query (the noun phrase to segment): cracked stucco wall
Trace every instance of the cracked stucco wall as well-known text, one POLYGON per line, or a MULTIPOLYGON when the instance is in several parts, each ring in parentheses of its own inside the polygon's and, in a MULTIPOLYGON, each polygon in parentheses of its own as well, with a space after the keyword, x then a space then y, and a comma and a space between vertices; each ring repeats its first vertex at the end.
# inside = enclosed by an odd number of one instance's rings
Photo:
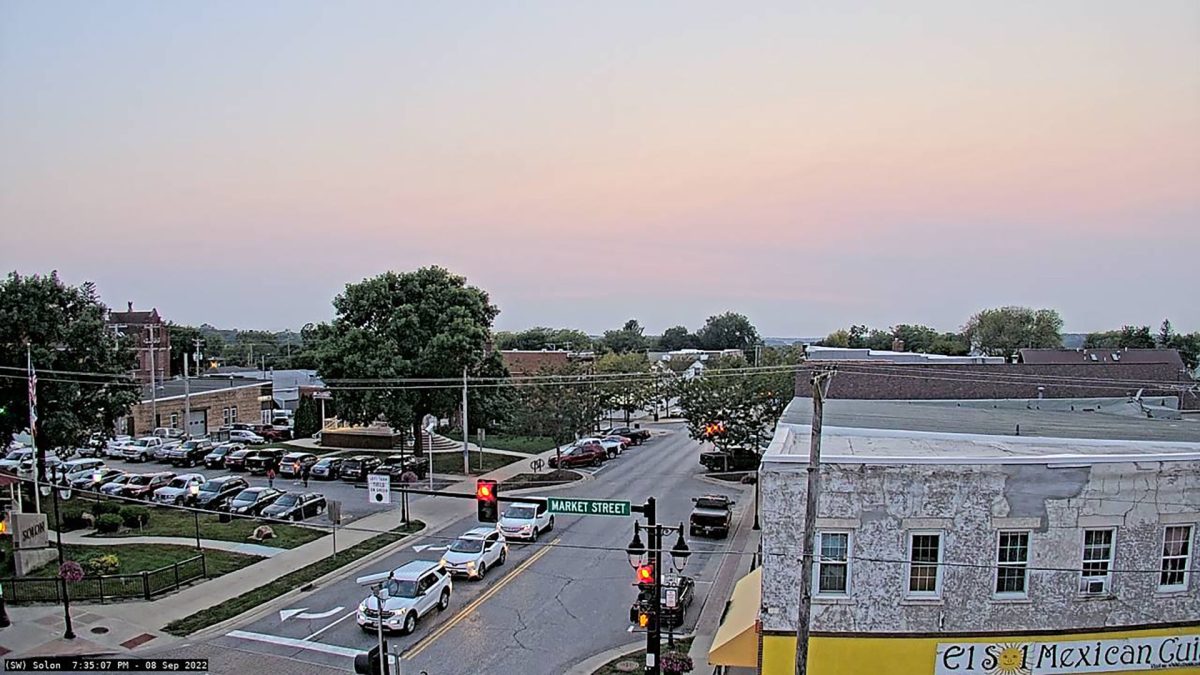
MULTIPOLYGON (((882 633, 989 632, 1072 629, 1197 620, 1200 615, 1200 576, 1195 549, 1200 520, 1200 462, 1105 463, 1061 468, 1044 465, 953 465, 937 464, 891 465, 838 464, 824 466, 817 528, 851 530, 851 556, 876 560, 852 560, 849 597, 813 600, 813 630, 882 633), (1190 587, 1183 593, 1159 594, 1157 573, 1115 572, 1110 596, 1087 598, 1077 593, 1084 527, 1116 527, 1115 570, 1159 570, 1163 526, 1193 523, 1190 587), (907 557, 907 532, 912 529, 935 529, 943 531, 943 561, 975 564, 984 567, 944 567, 941 600, 905 600, 908 567, 902 563, 907 557), (1029 571, 1027 601, 993 599, 997 532, 1002 529, 1030 529, 1030 566, 1069 571, 1029 571)), ((795 631, 806 484, 804 464, 765 466, 761 474, 763 545, 763 628, 777 631, 795 631)))

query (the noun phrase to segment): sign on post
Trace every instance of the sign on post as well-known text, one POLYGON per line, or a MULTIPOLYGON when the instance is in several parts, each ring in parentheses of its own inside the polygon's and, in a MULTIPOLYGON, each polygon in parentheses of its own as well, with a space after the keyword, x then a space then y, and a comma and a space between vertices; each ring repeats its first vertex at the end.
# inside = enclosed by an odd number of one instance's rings
POLYGON ((17 549, 33 549, 44 548, 49 545, 48 539, 47 518, 46 514, 13 513, 11 518, 14 535, 13 546, 17 549))
POLYGON ((630 501, 580 499, 548 497, 547 501, 548 511, 552 513, 574 515, 627 517, 631 515, 630 501))
POLYGON ((391 504, 390 491, 390 476, 385 474, 368 474, 368 488, 369 502, 373 504, 391 504))
POLYGON ((328 517, 333 524, 341 524, 341 511, 342 503, 338 500, 330 500, 327 504, 328 511, 327 513, 328 517))

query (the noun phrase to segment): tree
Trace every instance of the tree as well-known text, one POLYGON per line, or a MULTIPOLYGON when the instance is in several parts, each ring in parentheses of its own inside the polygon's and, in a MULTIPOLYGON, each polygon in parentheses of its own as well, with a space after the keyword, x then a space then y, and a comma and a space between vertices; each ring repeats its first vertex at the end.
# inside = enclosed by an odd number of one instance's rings
POLYGON ((842 328, 827 335, 824 339, 817 342, 816 346, 840 348, 848 348, 850 345, 850 333, 842 328))
POLYGON ((666 329, 659 340, 659 349, 666 351, 672 351, 684 349, 696 348, 699 343, 698 338, 685 327, 681 325, 666 329))
MULTIPOLYGON (((194 351, 194 341, 202 338, 199 328, 193 326, 181 325, 168 322, 167 327, 170 344, 170 372, 183 374, 185 365, 185 355, 191 355, 194 351)), ((187 364, 188 370, 193 376, 197 374, 195 362, 188 356, 187 364)))
POLYGON ((701 348, 711 350, 734 349, 747 350, 762 342, 756 329, 744 315, 732 312, 725 313, 708 317, 704 327, 697 331, 697 338, 701 348))
POLYGON ((655 395, 654 385, 650 372, 650 364, 644 355, 639 353, 606 354, 599 358, 595 365, 595 372, 602 375, 633 374, 628 377, 597 378, 597 386, 603 410, 617 409, 623 411, 625 423, 629 424, 631 414, 647 405, 655 395))
POLYGON ((564 328, 556 329, 544 327, 535 327, 524 331, 512 332, 499 332, 495 334, 494 342, 497 349, 506 350, 524 350, 563 349, 575 351, 582 351, 590 349, 593 341, 587 334, 582 331, 564 328))
POLYGON ((1149 326, 1138 326, 1125 325, 1120 330, 1091 333, 1085 339, 1084 347, 1091 349, 1103 348, 1122 349, 1153 349, 1156 345, 1149 326))
POLYGON ((1161 347, 1165 347, 1169 345, 1175 335, 1172 325, 1169 319, 1164 319, 1161 324, 1156 341, 1156 346, 1161 347))
POLYGON ((963 330, 963 335, 972 347, 988 355, 1009 357, 1021 348, 1056 348, 1062 345, 1061 333, 1063 322, 1057 311, 1046 309, 1033 310, 1025 307, 1007 306, 999 308, 982 310, 970 318, 963 330))
POLYGON ((869 349, 879 351, 884 351, 891 350, 894 345, 894 335, 889 332, 877 329, 871 329, 864 340, 864 345, 869 349))
POLYGON ((706 438, 705 429, 708 424, 719 422, 724 424, 725 432, 716 443, 718 447, 729 448, 735 447, 752 448, 756 453, 772 437, 779 418, 794 393, 794 373, 787 371, 774 373, 747 373, 741 376, 727 374, 717 377, 706 375, 695 378, 680 385, 680 406, 686 419, 690 436, 700 441, 706 438))
POLYGON ((310 396, 303 396, 300 401, 295 414, 293 428, 293 437, 298 438, 308 438, 322 429, 318 403, 310 396))
POLYGON ((514 433, 552 438, 557 449, 576 438, 578 434, 590 428, 598 412, 594 381, 590 379, 585 369, 576 363, 563 366, 543 369, 537 374, 544 377, 533 384, 523 384, 515 388, 510 419, 514 433))
MULTIPOLYGON (((486 346, 491 342, 491 325, 499 310, 489 302, 487 293, 466 283, 466 279, 439 267, 426 267, 409 273, 390 272, 350 285, 333 300, 336 315, 332 323, 316 327, 318 374, 335 389, 338 381, 350 379, 385 380, 420 378, 461 378, 464 369, 478 376, 487 361, 486 346)), ((346 388, 337 391, 339 416, 352 423, 367 424, 382 417, 395 428, 410 427, 415 441, 414 452, 421 452, 421 424, 426 414, 448 415, 459 406, 461 391, 457 385, 415 387, 411 385, 356 389, 346 388)))
POLYGON ((603 341, 606 349, 619 354, 634 352, 644 352, 647 347, 647 341, 643 334, 644 329, 636 319, 629 319, 620 330, 605 331, 603 341))
POLYGON ((37 375, 37 446, 41 450, 80 446, 91 432, 112 433, 118 418, 127 415, 139 398, 140 387, 127 375, 135 366, 135 354, 127 339, 118 339, 104 326, 107 309, 98 299, 94 285, 89 282, 77 287, 66 286, 53 271, 49 276, 21 276, 13 272, 0 285, 0 375, 0 410, 0 445, 7 447, 14 434, 29 428, 28 388, 25 376, 27 343, 37 375))
POLYGON ((1195 372, 1200 365, 1200 332, 1194 332, 1187 334, 1174 334, 1171 338, 1167 346, 1178 350, 1182 359, 1189 370, 1195 372))

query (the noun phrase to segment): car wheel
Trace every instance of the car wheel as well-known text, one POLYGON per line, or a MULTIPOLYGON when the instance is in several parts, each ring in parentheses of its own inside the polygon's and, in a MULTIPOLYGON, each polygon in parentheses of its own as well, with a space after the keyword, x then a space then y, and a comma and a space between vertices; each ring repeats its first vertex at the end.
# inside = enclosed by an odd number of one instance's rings
POLYGON ((477 578, 482 581, 486 575, 487 570, 487 566, 485 562, 481 561, 478 570, 478 574, 477 578))
POLYGON ((448 608, 450 599, 450 589, 444 589, 441 594, 438 605, 439 611, 443 611, 448 608))
POLYGON ((301 519, 300 514, 292 514, 294 515, 290 519, 294 522, 299 522, 301 519))
POLYGON ((547 532, 552 531, 554 528, 555 523, 554 518, 555 517, 551 516, 548 522, 548 525, 546 529, 547 532))
POLYGON ((537 542, 540 534, 540 530, 536 526, 532 528, 531 542, 537 542))
POLYGON ((502 549, 498 559, 497 565, 502 565, 506 562, 507 550, 502 549))
POLYGON ((591 466, 594 467, 599 467, 602 461, 598 458, 594 458, 592 461, 591 466))
POLYGON ((406 616, 403 628, 403 634, 412 634, 415 630, 417 620, 417 616, 415 612, 411 612, 406 616))

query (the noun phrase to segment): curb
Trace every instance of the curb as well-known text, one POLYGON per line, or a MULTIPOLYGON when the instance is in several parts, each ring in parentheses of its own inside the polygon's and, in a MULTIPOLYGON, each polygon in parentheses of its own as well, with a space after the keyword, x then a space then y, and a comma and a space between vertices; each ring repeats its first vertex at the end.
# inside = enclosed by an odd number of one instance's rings
MULTIPOLYGON (((366 555, 346 563, 322 576, 307 582, 305 586, 311 585, 313 589, 301 590, 305 587, 292 589, 254 608, 186 636, 175 636, 160 629, 164 633, 179 640, 194 641, 217 637, 227 631, 234 623, 255 620, 272 612, 276 606, 283 604, 326 583, 336 582, 350 575, 354 571, 346 568, 353 566, 368 564, 393 553, 407 543, 409 539, 422 534, 431 528, 430 522, 425 522, 423 529, 408 534, 396 541, 366 555)), ((257 587, 246 591, 255 591, 257 587)))
MULTIPOLYGON (((636 643, 632 643, 613 648, 592 656, 568 670, 565 675, 591 675, 597 670, 611 661, 627 655, 631 656, 636 653, 645 649, 646 641, 644 639, 636 643)), ((694 640, 696 636, 696 631, 685 634, 677 634, 673 637, 677 640, 690 638, 694 640)), ((664 639, 661 644, 665 647, 666 643, 664 639)))

